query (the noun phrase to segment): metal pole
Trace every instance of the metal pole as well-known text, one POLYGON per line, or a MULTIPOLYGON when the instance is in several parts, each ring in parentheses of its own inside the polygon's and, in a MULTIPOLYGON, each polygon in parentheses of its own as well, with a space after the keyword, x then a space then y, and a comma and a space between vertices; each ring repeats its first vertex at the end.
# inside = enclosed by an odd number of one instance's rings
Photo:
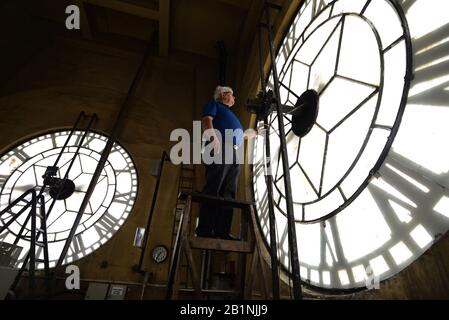
POLYGON ((275 93, 276 97, 276 109, 278 116, 278 121, 282 162, 284 177, 284 183, 286 200, 287 212, 289 251, 292 275, 294 300, 298 300, 302 299, 301 281, 299 263, 294 214, 292 196, 291 184, 287 149, 285 135, 283 116, 281 109, 279 81, 277 71, 275 59, 275 54, 273 46, 273 41, 271 31, 271 23, 267 1, 265 0, 265 10, 269 45, 272 67, 275 93))
POLYGON ((35 258, 36 236, 36 202, 37 202, 35 190, 33 188, 32 195, 32 205, 30 213, 31 217, 31 239, 29 254, 30 254, 29 267, 29 294, 31 298, 34 298, 35 288, 35 258))
POLYGON ((149 234, 153 215, 157 199, 160 183, 161 178, 163 169, 163 165, 166 159, 167 159, 167 155, 165 151, 163 151, 159 165, 158 174, 157 180, 154 193, 153 192, 153 197, 149 215, 146 227, 146 229, 143 244, 144 242, 144 245, 141 251, 141 253, 139 261, 138 270, 139 272, 143 271, 142 269, 143 261, 147 246, 147 242, 149 238, 149 234))
POLYGON ((135 76, 115 121, 114 125, 109 138, 103 151, 86 193, 74 222, 57 263, 54 270, 53 281, 55 285, 57 274, 61 266, 68 251, 78 226, 84 213, 102 171, 112 148, 121 129, 131 101, 137 89, 137 86, 144 73, 145 66, 151 47, 152 42, 150 41, 143 56, 141 63, 135 76))
MULTIPOLYGON (((272 270, 272 282, 273 300, 280 300, 279 277, 279 270, 277 254, 277 246, 275 218, 274 210, 273 197, 271 166, 271 156, 269 134, 268 116, 264 117, 264 126, 266 130, 265 142, 266 144, 265 157, 267 164, 267 169, 268 171, 266 175, 267 194, 269 209, 270 240, 271 272, 272 270)), ((262 27, 259 27, 259 64, 262 90, 265 92, 266 88, 262 58, 262 27)))
POLYGON ((185 213, 184 209, 181 213, 179 223, 175 244, 172 255, 171 263, 169 269, 169 273, 167 281, 165 300, 170 300, 172 295, 174 282, 175 280, 175 276, 176 270, 178 266, 178 259, 180 259, 179 254, 180 252, 182 231, 184 220, 185 213))
POLYGON ((85 114, 83 110, 79 115, 74 125, 71 130, 69 135, 66 140, 57 158, 55 161, 53 166, 56 167, 62 155, 70 140, 72 136, 79 124, 81 120, 81 119, 85 117, 85 114))
MULTIPOLYGON (((68 168, 65 174, 63 179, 67 178, 76 157, 79 153, 79 151, 83 143, 85 138, 90 131, 89 131, 94 121, 98 119, 97 115, 94 113, 92 117, 87 126, 83 131, 85 131, 78 145, 74 155, 68 168)), ((55 161, 54 167, 56 167, 59 160, 63 153, 65 148, 69 142, 70 138, 75 131, 79 120, 79 118, 76 123, 72 129, 58 157, 57 161, 55 161)), ((46 213, 46 218, 47 220, 63 188, 60 188, 56 196, 52 201, 46 213)), ((44 183, 44 187, 40 190, 39 196, 41 196, 45 190, 46 186, 44 183)), ((83 111, 80 116, 82 115, 85 116, 83 111)))
MULTIPOLYGON (((70 171, 76 159, 76 157, 79 153, 79 149, 80 150, 85 139, 89 133, 90 128, 95 120, 97 120, 97 116, 95 113, 91 118, 89 122, 86 130, 83 134, 72 159, 67 169, 63 179, 67 179, 70 171)), ((56 197, 57 198, 58 198, 60 193, 61 193, 62 188, 61 188, 58 193, 56 197)), ((71 134, 73 133, 72 131, 71 134)))

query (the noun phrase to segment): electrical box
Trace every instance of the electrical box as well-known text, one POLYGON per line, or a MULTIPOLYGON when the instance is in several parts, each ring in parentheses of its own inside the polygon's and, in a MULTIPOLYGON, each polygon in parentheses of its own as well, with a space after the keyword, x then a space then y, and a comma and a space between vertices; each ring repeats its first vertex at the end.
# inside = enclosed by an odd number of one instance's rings
POLYGON ((11 244, 4 242, 0 242, 0 266, 14 268, 17 261, 23 248, 22 247, 11 244))
POLYGON ((108 295, 107 300, 124 300, 126 295, 127 290, 127 286, 125 285, 110 284, 109 291, 108 295))
POLYGON ((102 283, 90 282, 88 288, 85 298, 85 300, 105 300, 108 293, 109 286, 110 285, 106 283, 102 283))

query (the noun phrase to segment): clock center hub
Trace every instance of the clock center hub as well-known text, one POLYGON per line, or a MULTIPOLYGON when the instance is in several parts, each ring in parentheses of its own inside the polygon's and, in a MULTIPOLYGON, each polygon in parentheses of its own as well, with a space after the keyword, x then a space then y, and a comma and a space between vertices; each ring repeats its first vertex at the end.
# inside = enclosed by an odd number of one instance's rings
POLYGON ((295 107, 291 113, 292 117, 292 130, 295 135, 299 137, 304 137, 309 133, 313 126, 316 121, 318 114, 319 98, 318 93, 314 90, 307 90, 300 96, 295 105, 295 107))
POLYGON ((68 198, 74 193, 75 189, 75 185, 73 181, 69 179, 51 178, 50 184, 50 189, 49 193, 52 198, 58 200, 64 200, 68 198))

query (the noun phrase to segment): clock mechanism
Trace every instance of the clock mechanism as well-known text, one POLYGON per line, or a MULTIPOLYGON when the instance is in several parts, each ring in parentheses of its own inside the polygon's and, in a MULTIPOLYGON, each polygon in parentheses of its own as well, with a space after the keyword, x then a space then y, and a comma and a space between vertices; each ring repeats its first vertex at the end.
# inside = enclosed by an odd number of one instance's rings
MULTIPOLYGON (((44 208, 46 217, 46 237, 48 244, 48 259, 50 267, 55 267, 73 225, 107 141, 108 137, 92 131, 72 130, 57 130, 29 139, 6 151, 0 158, 0 211, 16 203, 11 209, 0 216, 0 241, 13 244, 26 249, 30 246, 31 220, 20 213, 27 209, 25 201, 15 203, 24 194, 33 189, 43 201, 37 204, 37 209, 44 208)), ((133 207, 137 194, 137 173, 132 159, 123 147, 116 142, 113 147, 76 230, 64 263, 75 261, 93 252, 110 239, 125 222, 133 207)), ((27 258, 27 250, 23 250, 16 263, 18 268, 27 258)), ((36 260, 44 260, 44 249, 36 248, 36 260)), ((37 263, 37 268, 42 269, 45 263, 37 263)))

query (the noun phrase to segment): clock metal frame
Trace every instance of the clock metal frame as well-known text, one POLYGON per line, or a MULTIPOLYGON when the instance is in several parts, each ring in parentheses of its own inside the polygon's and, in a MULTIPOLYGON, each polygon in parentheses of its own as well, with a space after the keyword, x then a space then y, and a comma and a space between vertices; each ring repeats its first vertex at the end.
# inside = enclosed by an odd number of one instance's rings
MULTIPOLYGON (((68 151, 68 150, 76 148, 76 145, 82 146, 83 145, 81 137, 86 133, 86 137, 90 137, 90 135, 99 135, 105 139, 108 137, 105 134, 97 130, 90 129, 88 130, 83 130, 79 129, 73 130, 72 134, 77 132, 78 140, 74 146, 70 145, 66 148, 61 150, 61 154, 68 151)), ((129 158, 130 163, 132 163, 132 174, 136 176, 131 178, 132 180, 138 182, 138 174, 136 166, 134 162, 130 156, 129 157, 129 152, 123 145, 119 144, 119 148, 120 153, 124 152, 129 158)), ((116 195, 121 193, 117 193, 117 184, 113 188, 109 189, 109 185, 108 187, 107 194, 112 193, 112 199, 110 204, 116 203, 115 201, 121 200, 121 198, 117 200, 116 195)), ((82 234, 83 232, 95 227, 95 224, 98 223, 107 212, 108 208, 105 207, 104 213, 101 213, 101 216, 84 230, 78 233, 82 234)), ((60 132, 70 132, 66 129, 53 129, 39 134, 35 137, 60 132)), ((65 258, 65 263, 72 261, 80 258, 72 253, 65 258)), ((130 186, 134 189, 135 186, 135 191, 131 191, 135 194, 132 199, 133 205, 138 196, 138 191, 137 184, 130 186)), ((96 250, 99 247, 86 247, 87 253, 83 253, 83 257, 84 257, 96 250)), ((66 238, 53 238, 55 239, 50 238, 49 243, 53 242, 66 241, 66 238)), ((21 142, 17 143, 12 147, 8 147, 7 151, 8 150, 16 148, 24 143, 23 139, 21 142)), ((100 244, 100 240, 101 240, 101 244, 105 243, 110 237, 108 235, 107 239, 98 239, 94 244, 100 244)), ((46 190, 48 190, 48 187, 36 185, 38 192, 40 187, 42 193, 46 190)), ((110 172, 115 176, 117 176, 116 168, 111 167, 110 172)), ((48 216, 51 212, 52 206, 46 206, 48 209, 46 214, 48 218, 48 216)), ((63 200, 57 200, 53 197, 50 202, 53 203, 57 201, 65 201, 63 200)), ((68 134, 62 136, 67 137, 67 141, 69 141, 71 136, 72 135, 68 134)), ((126 208, 127 216, 132 209, 126 208)), ((74 159, 79 154, 75 152, 74 159)), ((72 226, 71 225, 67 227, 69 231, 72 226)), ((67 170, 67 176, 70 171, 71 170, 67 170)), ((15 235, 10 230, 9 233, 15 235)), ((92 150, 98 153, 96 150, 92 149, 92 150)), ((83 191, 83 195, 87 194, 83 191)), ((120 219, 117 219, 118 224, 120 219)), ((27 257, 26 256, 24 261, 26 261, 27 257)), ((23 266, 27 263, 22 263, 23 266)), ((33 139, 33 137, 26 139, 33 139)), ((62 148, 59 146, 55 148, 62 148)), ((19 234, 19 238, 24 238, 20 236, 19 234)), ((67 143, 64 145, 67 147, 67 143)), ((114 180, 113 183, 117 183, 114 180)), ((124 222, 119 224, 122 225, 124 222)), ((52 265, 55 261, 53 260, 52 265)), ((39 152, 38 155, 42 153, 39 152)), ((26 228, 26 223, 24 225, 26 228)), ((78 237, 78 234, 75 236, 78 237)), ((80 147, 77 151, 79 151, 80 147)), ((69 153, 73 153, 72 151, 69 153)), ((27 241, 27 239, 23 239, 27 241)), ((91 213, 94 214, 95 212, 91 213)))
MULTIPOLYGON (((324 222, 337 214, 345 208, 359 196, 369 183, 371 179, 381 167, 387 156, 400 126, 406 103, 411 82, 414 78, 413 71, 413 55, 411 38, 407 20, 400 4, 395 0, 388 0, 395 10, 398 15, 404 33, 401 37, 388 46, 384 51, 389 50, 403 40, 405 44, 406 64, 404 83, 400 104, 394 124, 391 128, 383 128, 390 130, 390 136, 375 164, 362 184, 350 198, 340 207, 329 214, 310 221, 302 221, 295 218, 295 223, 313 224, 312 223, 324 222)), ((274 177, 266 176, 265 182, 267 186, 268 200, 266 207, 268 214, 271 238, 275 233, 273 227, 275 226, 272 190, 271 182, 274 177)), ((265 77, 262 62, 263 57, 261 49, 261 43, 259 40, 259 66, 261 74, 261 82, 263 90, 266 84, 274 70, 273 66, 276 62, 272 61, 271 70, 265 77)), ((271 255, 277 257, 276 241, 271 241, 269 245, 267 237, 262 237, 267 249, 271 247, 271 255)), ((361 290, 357 288, 349 289, 327 289, 314 286, 308 283, 308 286, 328 292, 335 292, 348 291, 355 292, 361 290)), ((289 26, 292 26, 300 10, 307 4, 305 0, 297 9, 295 14, 292 17, 289 26)), ((266 156, 270 154, 268 138, 263 152, 266 156)), ((259 231, 263 234, 262 226, 259 215, 255 215, 259 226, 259 231)), ((255 168, 251 165, 250 172, 251 180, 255 177, 255 168)), ((291 276, 293 276, 291 272, 281 263, 281 269, 291 276)), ((288 26, 280 39, 285 39, 290 30, 288 26)), ((332 6, 339 0, 334 0, 320 10, 320 14, 327 6, 332 6)), ((313 17, 304 31, 310 26, 319 15, 319 13, 313 17)), ((279 55, 282 48, 282 41, 276 52, 276 57, 279 55)), ((250 188, 251 193, 253 198, 255 198, 255 188, 250 188)), ((272 274, 277 273, 276 269, 277 263, 273 265, 272 274)), ((371 2, 371 0, 366 2, 363 13, 371 2)), ((381 76, 382 80, 384 77, 384 70, 382 65, 381 76)), ((379 87, 378 92, 383 91, 383 83, 379 87)), ((349 169, 339 183, 348 175, 349 169)), ((342 39, 340 37, 339 45, 340 47, 342 39)), ((289 263, 293 266, 295 261, 289 263)), ((278 75, 273 75, 274 80, 278 75)), ((285 137, 278 137, 284 140, 285 137)), ((294 54, 292 50, 289 54, 294 54)), ((275 204, 279 211, 279 206, 275 204)), ((282 161, 280 158, 278 164, 282 161)), ((330 18, 333 18, 330 13, 330 18)), ((383 53, 381 50, 381 57, 383 53)))

